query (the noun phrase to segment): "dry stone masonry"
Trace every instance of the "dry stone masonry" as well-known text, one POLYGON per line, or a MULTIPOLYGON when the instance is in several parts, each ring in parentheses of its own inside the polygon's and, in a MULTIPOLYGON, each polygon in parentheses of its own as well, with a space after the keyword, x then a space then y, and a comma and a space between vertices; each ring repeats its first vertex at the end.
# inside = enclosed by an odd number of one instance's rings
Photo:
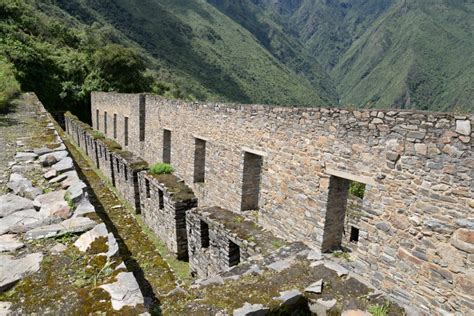
POLYGON ((179 259, 187 260, 188 256, 188 243, 186 227, 186 212, 191 209, 197 206, 197 200, 191 190, 182 182, 173 175, 154 175, 150 174, 146 171, 139 172, 139 185, 141 209, 144 221, 151 230, 164 241, 169 250, 179 259))
MULTIPOLYGON (((287 108, 266 106, 188 102, 164 99, 158 96, 108 93, 94 93, 92 97, 93 128, 118 142, 121 147, 150 163, 161 161, 170 162, 176 170, 176 175, 191 188, 199 202, 199 209, 219 207, 249 219, 257 211, 254 222, 287 241, 300 241, 328 252, 345 245, 351 252, 352 261, 345 263, 346 268, 369 279, 372 285, 386 292, 397 302, 415 307, 423 313, 466 312, 472 310, 474 274, 472 267, 474 257, 473 178, 474 169, 472 115, 386 110, 359 110, 312 108, 287 108), (365 184, 364 196, 353 213, 348 191, 351 181, 365 184)), ((194 216, 202 211, 188 211, 188 246, 191 260, 209 260, 201 253, 191 254, 202 242, 200 232, 207 227, 194 216)), ((99 165, 110 170, 111 146, 96 138, 99 165)), ((219 249, 228 249, 228 256, 234 257, 236 246, 225 248, 223 244, 219 249)), ((73 133, 77 126, 66 119, 66 125, 73 133)), ((204 220, 212 237, 210 221, 204 220)), ((235 239, 231 243, 239 246, 235 239)), ((114 171, 109 176, 114 179, 114 171)))

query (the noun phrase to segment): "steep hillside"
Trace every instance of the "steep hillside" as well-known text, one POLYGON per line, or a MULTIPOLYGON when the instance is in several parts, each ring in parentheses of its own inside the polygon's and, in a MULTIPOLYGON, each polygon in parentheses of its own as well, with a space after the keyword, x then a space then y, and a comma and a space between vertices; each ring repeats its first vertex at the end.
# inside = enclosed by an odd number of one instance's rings
MULTIPOLYGON (((181 83, 188 86, 188 90, 200 99, 219 99, 243 102, 255 102, 279 104, 318 105, 334 104, 337 99, 334 86, 330 84, 327 76, 314 59, 306 62, 300 53, 304 49, 296 47, 293 51, 285 50, 285 54, 291 54, 290 62, 283 57, 278 59, 267 51, 246 29, 204 1, 134 0, 99 1, 93 0, 57 0, 56 4, 84 24, 92 24, 97 23, 111 26, 120 32, 127 40, 147 54, 157 67, 181 79, 181 83)), ((291 48, 291 43, 284 43, 291 48)))
POLYGON ((333 77, 338 84, 338 89, 342 97, 342 102, 365 106, 386 107, 391 104, 403 108, 413 108, 448 111, 459 110, 474 110, 474 88, 472 84, 474 76, 474 6, 473 2, 451 1, 432 1, 428 2, 409 0, 398 3, 376 21, 346 52, 332 72, 333 77))
POLYGON ((474 76, 474 35, 474 14, 472 1, 430 0, 425 1, 403 0, 246 0, 239 1, 220 0, 207 0, 246 28, 261 40, 262 28, 253 26, 249 21, 264 21, 273 27, 269 33, 274 39, 277 30, 306 48, 305 54, 313 57, 326 69, 337 88, 341 105, 354 105, 360 107, 393 107, 425 109, 447 111, 474 111, 474 95, 472 83, 474 76))

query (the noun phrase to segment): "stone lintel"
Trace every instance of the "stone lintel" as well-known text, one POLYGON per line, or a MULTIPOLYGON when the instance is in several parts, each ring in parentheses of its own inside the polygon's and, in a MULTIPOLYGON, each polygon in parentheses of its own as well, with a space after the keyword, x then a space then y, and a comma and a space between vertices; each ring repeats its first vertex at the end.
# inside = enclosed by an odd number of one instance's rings
POLYGON ((357 175, 352 174, 345 171, 342 171, 329 168, 326 168, 326 173, 330 175, 350 180, 355 181, 369 185, 375 186, 376 184, 375 180, 373 178, 365 176, 357 175))
POLYGON ((246 152, 260 156, 265 157, 269 156, 268 155, 267 153, 259 150, 254 149, 247 147, 242 147, 242 151, 245 152, 246 152))

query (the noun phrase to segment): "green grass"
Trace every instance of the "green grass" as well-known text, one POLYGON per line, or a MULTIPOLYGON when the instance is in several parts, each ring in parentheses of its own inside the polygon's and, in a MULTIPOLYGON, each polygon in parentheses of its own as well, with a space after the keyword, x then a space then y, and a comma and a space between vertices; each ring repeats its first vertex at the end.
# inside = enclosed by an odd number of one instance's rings
POLYGON ((20 92, 20 85, 15 77, 15 71, 14 66, 1 56, 0 57, 0 113, 7 111, 11 100, 15 98, 20 92))
POLYGON ((149 167, 149 172, 152 174, 171 174, 174 172, 174 168, 169 164, 163 163, 157 163, 149 167))
POLYGON ((386 301, 383 305, 370 305, 368 308, 369 313, 374 316, 387 316, 390 308, 390 302, 386 301))

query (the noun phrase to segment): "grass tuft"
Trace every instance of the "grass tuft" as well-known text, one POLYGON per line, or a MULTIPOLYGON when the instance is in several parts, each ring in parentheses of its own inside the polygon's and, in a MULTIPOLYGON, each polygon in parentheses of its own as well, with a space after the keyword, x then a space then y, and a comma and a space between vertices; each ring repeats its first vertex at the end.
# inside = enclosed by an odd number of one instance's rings
POLYGON ((152 174, 171 174, 174 172, 174 168, 169 164, 163 163, 157 163, 151 166, 150 165, 149 172, 152 174))

